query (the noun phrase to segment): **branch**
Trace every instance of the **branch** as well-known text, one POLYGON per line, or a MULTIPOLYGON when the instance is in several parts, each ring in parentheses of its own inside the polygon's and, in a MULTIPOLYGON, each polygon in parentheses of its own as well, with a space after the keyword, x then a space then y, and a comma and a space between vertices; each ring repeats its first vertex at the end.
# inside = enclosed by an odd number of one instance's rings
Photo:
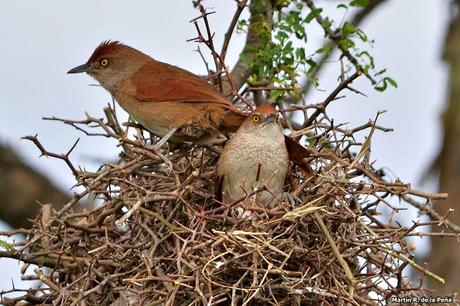
POLYGON ((404 201, 420 210, 421 211, 425 212, 432 220, 439 221, 439 225, 444 224, 449 228, 457 233, 460 233, 460 226, 448 220, 444 217, 443 217, 432 208, 432 207, 425 204, 420 203, 408 196, 404 195, 400 197, 404 200, 404 201))
POLYGON ((74 176, 78 177, 79 173, 70 161, 69 156, 80 140, 78 138, 76 141, 66 154, 58 154, 51 152, 47 151, 39 141, 37 137, 39 135, 35 135, 33 136, 25 136, 20 138, 24 140, 29 140, 33 142, 40 151, 41 152, 41 156, 47 156, 63 160, 71 170, 74 176))
MULTIPOLYGON (((344 57, 345 57, 355 66, 356 70, 363 72, 366 76, 371 82, 371 83, 376 85, 377 81, 367 73, 366 73, 361 65, 358 61, 346 48, 341 45, 341 36, 329 26, 328 25, 319 13, 315 18, 318 23, 324 30, 327 37, 334 42, 341 51, 344 57)), ((312 0, 303 0, 310 9, 311 11, 315 11, 317 9, 312 0)))
POLYGON ((329 103, 333 101, 342 90, 348 87, 349 83, 350 84, 357 78, 361 75, 361 71, 359 69, 358 71, 348 78, 342 81, 332 93, 319 105, 318 106, 314 112, 309 118, 305 120, 304 124, 304 128, 312 124, 317 117, 325 110, 329 103))
POLYGON ((237 1, 237 9, 233 16, 232 20, 226 33, 224 37, 224 40, 220 54, 223 61, 225 61, 225 58, 229 44, 230 41, 236 25, 242 12, 246 6, 248 0, 245 0, 241 1, 237 1))
POLYGON ((250 13, 249 26, 245 45, 235 66, 231 72, 231 78, 238 90, 242 87, 251 74, 249 63, 250 62, 255 59, 257 50, 262 47, 262 38, 264 33, 261 33, 261 31, 270 36, 273 22, 273 12, 272 5, 270 0, 252 0, 250 6, 250 13), (242 57, 245 58, 243 61, 242 57))
MULTIPOLYGON (((387 0, 371 0, 368 6, 362 9, 356 13, 350 21, 350 23, 357 27, 381 4, 387 0)), ((323 53, 321 58, 318 61, 317 67, 315 71, 311 75, 313 78, 318 76, 322 70, 323 65, 331 56, 333 53, 332 51, 328 53, 323 53)), ((304 85, 303 85, 301 89, 301 93, 306 97, 313 86, 311 82, 306 81, 304 85)), ((294 103, 298 99, 291 97, 286 101, 290 103, 294 103)))

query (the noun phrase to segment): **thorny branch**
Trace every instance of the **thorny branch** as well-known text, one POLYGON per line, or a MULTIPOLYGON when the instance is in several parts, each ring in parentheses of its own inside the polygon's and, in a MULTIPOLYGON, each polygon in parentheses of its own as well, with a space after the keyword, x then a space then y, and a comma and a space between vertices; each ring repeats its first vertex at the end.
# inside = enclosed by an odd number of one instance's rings
MULTIPOLYGON (((350 23, 357 27, 372 14, 375 10, 377 8, 388 0, 371 0, 368 6, 361 9, 350 19, 350 23)), ((310 77, 314 78, 317 77, 322 70, 325 66, 324 65, 328 60, 333 53, 332 51, 328 53, 323 53, 321 57, 317 62, 317 67, 310 77)), ((307 96, 313 86, 312 82, 305 82, 300 91, 304 96, 307 96)), ((288 98, 288 103, 293 103, 297 99, 292 98, 288 98)))
MULTIPOLYGON (((336 45, 339 48, 343 55, 345 57, 354 65, 357 71, 364 73, 366 77, 370 80, 373 85, 377 83, 373 77, 368 73, 366 73, 362 66, 358 61, 341 43, 341 38, 340 34, 336 32, 328 25, 319 13, 315 18, 320 26, 322 27, 326 34, 336 45)), ((315 5, 312 0, 303 0, 310 9, 311 11, 315 11, 317 9, 315 5)))

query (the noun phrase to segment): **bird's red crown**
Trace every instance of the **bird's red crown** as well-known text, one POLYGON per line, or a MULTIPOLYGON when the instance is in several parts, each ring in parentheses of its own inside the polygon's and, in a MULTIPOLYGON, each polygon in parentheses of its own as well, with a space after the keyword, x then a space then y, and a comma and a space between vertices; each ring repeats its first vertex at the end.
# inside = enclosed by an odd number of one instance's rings
POLYGON ((121 42, 117 41, 105 40, 107 41, 104 41, 96 48, 88 61, 90 62, 95 60, 98 58, 103 55, 107 55, 115 52, 119 47, 124 45, 121 42))

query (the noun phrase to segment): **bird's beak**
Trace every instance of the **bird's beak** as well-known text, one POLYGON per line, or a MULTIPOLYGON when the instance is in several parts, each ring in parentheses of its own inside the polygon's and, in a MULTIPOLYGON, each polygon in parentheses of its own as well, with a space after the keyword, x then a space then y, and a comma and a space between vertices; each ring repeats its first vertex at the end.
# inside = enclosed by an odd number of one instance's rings
POLYGON ((87 63, 84 64, 79 66, 78 66, 72 69, 67 72, 69 74, 88 72, 92 72, 93 70, 92 66, 87 63))
POLYGON ((264 119, 264 123, 266 124, 276 122, 278 120, 279 116, 279 115, 275 113, 273 114, 272 114, 268 116, 264 119))

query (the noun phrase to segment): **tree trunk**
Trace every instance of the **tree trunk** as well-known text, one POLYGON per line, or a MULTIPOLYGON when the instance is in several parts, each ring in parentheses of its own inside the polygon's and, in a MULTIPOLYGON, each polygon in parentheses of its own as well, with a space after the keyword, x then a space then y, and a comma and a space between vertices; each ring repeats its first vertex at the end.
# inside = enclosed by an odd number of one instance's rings
POLYGON ((46 178, 21 161, 13 150, 5 146, 0 146, 0 219, 4 221, 14 228, 26 227, 30 227, 31 223, 28 220, 36 217, 40 209, 40 206, 37 201, 44 204, 52 203, 54 208, 58 209, 71 199, 68 195, 55 186, 46 178))
MULTIPOLYGON (((435 208, 440 215, 446 215, 450 207, 457 210, 449 215, 449 219, 455 223, 460 225, 460 208, 458 204, 460 203, 460 14, 457 13, 452 19, 445 43, 444 60, 448 63, 450 71, 450 80, 448 85, 449 93, 446 110, 443 115, 443 144, 435 165, 435 168, 440 175, 439 188, 443 192, 448 192, 449 196, 448 200, 436 203, 435 208)), ((443 285, 432 281, 428 286, 442 293, 447 294, 453 292, 460 292, 460 244, 456 239, 448 238, 443 239, 433 239, 430 257, 428 261, 433 272, 438 274, 445 278, 447 284, 443 285)), ((452 5, 458 10, 460 7, 460 0, 455 0, 452 5)))

